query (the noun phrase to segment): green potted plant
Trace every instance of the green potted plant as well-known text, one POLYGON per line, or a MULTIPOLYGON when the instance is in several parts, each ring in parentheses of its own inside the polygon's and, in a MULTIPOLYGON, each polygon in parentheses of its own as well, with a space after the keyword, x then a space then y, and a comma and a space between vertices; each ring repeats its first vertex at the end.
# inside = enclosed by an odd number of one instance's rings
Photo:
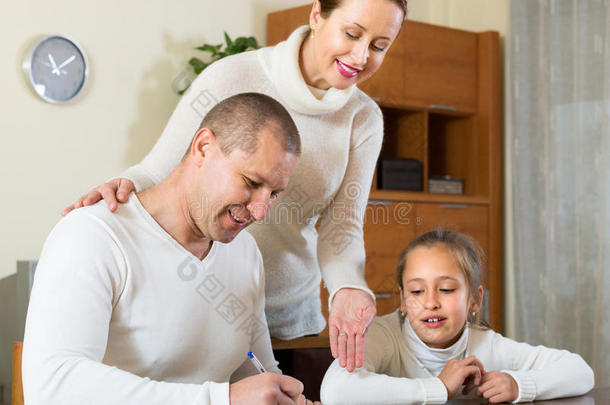
MULTIPOLYGON (((257 41, 253 36, 247 37, 239 37, 234 40, 232 40, 226 32, 224 34, 225 44, 213 45, 205 43, 195 49, 208 53, 209 54, 208 63, 197 57, 193 57, 187 62, 192 69, 196 77, 198 75, 207 67, 214 62, 227 56, 247 51, 253 50, 259 48, 257 41)), ((190 80, 185 87, 176 91, 181 95, 184 94, 190 85, 190 80)))

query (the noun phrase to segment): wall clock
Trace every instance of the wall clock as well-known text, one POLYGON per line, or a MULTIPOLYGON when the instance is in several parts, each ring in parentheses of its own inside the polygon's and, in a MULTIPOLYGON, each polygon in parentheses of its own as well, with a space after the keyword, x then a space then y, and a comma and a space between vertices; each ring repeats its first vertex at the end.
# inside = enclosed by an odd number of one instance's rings
POLYGON ((82 48, 74 41, 64 36, 52 35, 44 38, 37 43, 25 59, 23 65, 27 80, 33 88, 37 95, 47 102, 56 104, 68 102, 78 95, 82 90, 88 75, 88 64, 86 56, 82 48))

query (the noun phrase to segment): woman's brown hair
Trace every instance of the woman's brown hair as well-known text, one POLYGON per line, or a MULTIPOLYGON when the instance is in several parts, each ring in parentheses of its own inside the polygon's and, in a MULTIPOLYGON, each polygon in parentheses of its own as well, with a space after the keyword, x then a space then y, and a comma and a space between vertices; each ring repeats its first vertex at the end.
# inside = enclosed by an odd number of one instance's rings
MULTIPOLYGON (((321 14, 323 18, 328 18, 333 11, 341 6, 343 0, 319 0, 321 7, 321 14)), ((395 4, 400 7, 403 12, 403 17, 406 17, 407 13, 407 0, 386 0, 395 4)))

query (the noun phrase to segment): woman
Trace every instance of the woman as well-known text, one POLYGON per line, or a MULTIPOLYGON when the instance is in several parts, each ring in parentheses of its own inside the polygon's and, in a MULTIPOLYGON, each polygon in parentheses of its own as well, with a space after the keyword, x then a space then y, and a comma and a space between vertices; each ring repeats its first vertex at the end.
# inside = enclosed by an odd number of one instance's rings
POLYGON ((105 199, 111 210, 115 210, 117 201, 124 202, 132 189, 142 190, 162 180, 179 162, 205 114, 215 102, 240 92, 261 92, 279 100, 288 110, 298 127, 302 140, 302 154, 288 188, 281 193, 264 224, 253 224, 248 229, 256 239, 264 259, 266 275, 266 312, 272 337, 288 339, 321 332, 326 324, 320 310, 319 283, 321 274, 330 293, 329 330, 332 354, 350 371, 362 365, 365 333, 375 314, 374 296, 364 281, 363 218, 376 161, 381 147, 383 126, 380 110, 373 101, 354 86, 375 73, 400 29, 406 13, 406 0, 316 0, 310 14, 310 27, 300 27, 285 41, 275 46, 228 57, 212 64, 193 82, 189 91, 181 100, 154 148, 141 163, 127 170, 121 177, 92 190, 64 212, 105 199), (319 232, 313 227, 322 214, 319 232))

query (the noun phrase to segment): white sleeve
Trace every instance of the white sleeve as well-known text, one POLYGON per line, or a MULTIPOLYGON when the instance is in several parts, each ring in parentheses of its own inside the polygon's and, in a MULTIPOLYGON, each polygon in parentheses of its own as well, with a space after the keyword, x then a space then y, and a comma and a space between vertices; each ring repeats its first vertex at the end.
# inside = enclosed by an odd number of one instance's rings
POLYGON ((542 346, 532 346, 526 343, 519 343, 494 332, 492 351, 493 355, 502 355, 508 367, 501 371, 513 376, 519 387, 519 397, 513 402, 524 402, 574 396, 584 394, 593 388, 594 382, 594 375, 592 369, 579 355, 568 351, 549 348, 542 346))
POLYGON ((437 378, 411 378, 391 376, 384 373, 387 369, 392 357, 398 356, 397 349, 388 331, 375 322, 371 326, 367 335, 364 366, 351 373, 340 367, 337 360, 333 362, 325 374, 321 388, 321 400, 324 405, 337 405, 380 404, 389 405, 444 404, 447 400, 447 391, 441 380, 437 378))
POLYGON ((203 382, 199 384, 171 383, 151 380, 102 363, 106 348, 113 307, 118 301, 124 285, 127 272, 124 257, 119 247, 100 221, 79 210, 68 215, 55 227, 46 241, 37 267, 27 315, 22 364, 25 403, 33 405, 108 404, 164 405, 173 404, 228 404, 229 394, 228 383, 203 382))
POLYGON ((194 80, 189 89, 181 98, 170 118, 164 130, 152 149, 140 163, 129 168, 119 176, 133 181, 138 192, 160 182, 176 167, 184 155, 207 112, 220 101, 234 94, 236 90, 227 83, 235 79, 231 74, 231 56, 212 64, 207 68, 194 80))
MULTIPOLYGON (((265 314, 265 276, 262 256, 257 247, 258 286, 257 284, 258 293, 255 301, 253 304, 253 314, 250 325, 249 331, 251 339, 250 342, 250 349, 257 357, 267 371, 282 374, 274 357, 271 344, 271 340, 265 314)), ((235 382, 258 373, 258 372, 248 358, 231 376, 231 383, 235 382)))
POLYGON ((383 137, 383 120, 379 109, 371 100, 372 108, 364 109, 355 115, 353 126, 355 142, 351 146, 346 171, 340 188, 329 206, 323 213, 319 229, 318 258, 323 279, 329 292, 329 307, 336 292, 341 288, 348 287, 361 289, 370 294, 374 301, 374 295, 367 286, 364 276, 365 254, 363 236, 363 223, 373 176, 383 137))
POLYGON ((321 388, 321 402, 325 405, 368 405, 373 404, 396 405, 443 404, 447 401, 445 385, 437 378, 413 379, 391 376, 375 373, 364 368, 358 369, 351 373, 338 365, 338 360, 335 360, 326 372, 321 388))

